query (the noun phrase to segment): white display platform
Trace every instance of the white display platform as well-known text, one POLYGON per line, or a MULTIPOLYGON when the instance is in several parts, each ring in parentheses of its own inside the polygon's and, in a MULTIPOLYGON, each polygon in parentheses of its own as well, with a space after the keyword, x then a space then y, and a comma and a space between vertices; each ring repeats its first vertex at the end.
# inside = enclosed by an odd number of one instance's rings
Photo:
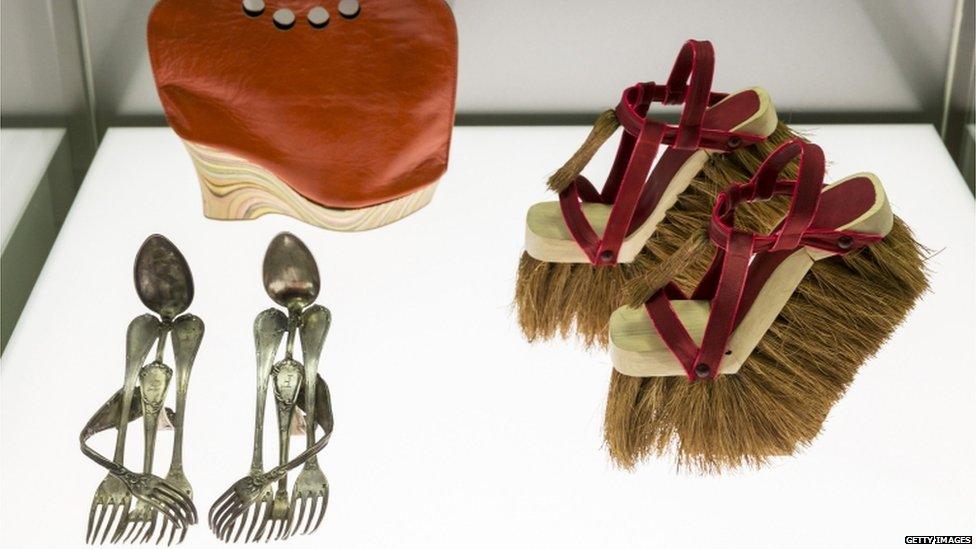
MULTIPOLYGON (((201 515, 227 486, 246 472, 249 463, 254 396, 253 317, 271 304, 261 286, 261 261, 268 242, 280 231, 290 230, 305 240, 318 259, 325 287, 320 299, 335 315, 321 370, 333 393, 336 429, 320 460, 333 488, 328 513, 320 532, 288 541, 290 547, 457 549, 461 548, 828 547, 901 547, 907 535, 973 535, 976 531, 976 354, 974 348, 974 201, 932 127, 921 125, 801 127, 827 151, 831 179, 867 169, 880 175, 895 209, 935 253, 931 261, 933 288, 875 359, 867 363, 811 448, 762 470, 710 478, 678 473, 670 461, 650 461, 635 472, 616 470, 601 447, 602 413, 611 368, 607 355, 560 342, 529 346, 519 334, 510 305, 526 207, 547 197, 545 178, 580 144, 588 128, 458 128, 449 171, 430 207, 392 226, 359 235, 328 232, 279 216, 241 223, 204 220, 196 178, 187 153, 170 129, 109 130, 3 357, 0 456, 0 547, 81 547, 91 496, 105 473, 78 452, 78 433, 89 417, 122 382, 125 326, 143 310, 132 285, 132 259, 146 235, 163 232, 184 252, 196 279, 196 299, 190 310, 204 319, 207 331, 190 384, 185 461, 201 515)), ((185 547, 222 547, 202 522, 190 531, 185 547)), ((138 427, 129 430, 128 465, 138 469, 142 442, 138 427)), ((171 433, 159 439, 159 471, 166 472, 171 433)), ((604 175, 613 151, 606 151, 588 173, 604 175)), ((110 456, 114 437, 103 433, 92 442, 110 456)), ((266 464, 278 450, 267 428, 266 464)))

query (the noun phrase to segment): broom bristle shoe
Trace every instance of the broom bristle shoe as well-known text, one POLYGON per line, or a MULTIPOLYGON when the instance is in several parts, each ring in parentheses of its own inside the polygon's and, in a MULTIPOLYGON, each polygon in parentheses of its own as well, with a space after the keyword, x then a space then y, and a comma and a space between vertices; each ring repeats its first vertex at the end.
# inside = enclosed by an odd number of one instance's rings
POLYGON ((715 249, 712 261, 695 288, 687 297, 675 283, 649 285, 639 304, 618 308, 609 321, 610 352, 615 370, 608 399, 605 437, 612 457, 626 468, 648 455, 677 451, 679 463, 701 471, 714 472, 746 465, 762 465, 769 457, 792 454, 816 436, 833 403, 840 398, 859 367, 891 333, 927 286, 919 248, 901 222, 893 216, 881 183, 872 174, 857 174, 824 187, 824 155, 818 146, 794 139, 774 151, 758 169, 748 183, 731 186, 716 199, 707 234, 715 249), (769 200, 776 196, 789 196, 788 211, 767 236, 736 226, 736 209, 747 203, 769 200), (781 173, 799 157, 796 179, 781 179, 781 173))
POLYGON ((581 149, 549 179, 550 188, 559 193, 559 201, 540 202, 528 209, 524 252, 519 268, 515 302, 520 325, 529 341, 567 335, 574 327, 586 344, 605 343, 609 316, 620 303, 621 289, 628 281, 647 272, 658 261, 644 247, 676 202, 712 155, 754 148, 777 130, 777 116, 766 91, 756 87, 728 95, 711 92, 714 53, 710 42, 689 40, 681 50, 666 85, 643 83, 628 88, 616 109, 602 114, 581 149), (617 155, 603 188, 599 192, 580 172, 619 126, 623 128, 617 155), (652 102, 684 105, 678 125, 663 124, 647 115, 652 102))

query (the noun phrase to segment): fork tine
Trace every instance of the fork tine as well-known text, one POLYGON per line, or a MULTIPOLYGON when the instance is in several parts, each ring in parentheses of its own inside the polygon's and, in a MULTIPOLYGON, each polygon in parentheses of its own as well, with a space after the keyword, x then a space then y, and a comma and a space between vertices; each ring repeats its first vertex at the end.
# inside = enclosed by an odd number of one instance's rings
POLYGON ((181 509, 169 497, 155 492, 155 501, 151 505, 153 509, 162 513, 176 523, 184 527, 187 523, 186 517, 181 513, 181 509))
MULTIPOLYGON (((235 535, 231 532, 228 533, 228 537, 226 541, 231 541, 231 537, 233 537, 233 542, 237 542, 247 525, 250 515, 252 509, 252 505, 246 505, 241 519, 238 523, 237 531, 235 535)), ((260 504, 260 501, 254 504, 256 506, 260 504)))
POLYGON ((283 528, 286 522, 282 519, 275 519, 275 535, 274 540, 281 540, 282 532, 285 528, 283 528))
POLYGON ((86 536, 86 543, 91 545, 93 537, 93 529, 95 520, 95 516, 99 505, 98 506, 97 500, 92 502, 92 504, 89 516, 88 525, 86 536))
POLYGON ((183 493, 165 484, 161 484, 158 488, 160 492, 167 495, 173 500, 186 512, 187 522, 190 524, 195 524, 197 520, 197 514, 196 509, 191 500, 183 493))
POLYGON ((251 540, 252 542, 256 542, 260 541, 270 520, 272 501, 265 498, 263 500, 264 506, 264 510, 260 519, 258 528, 251 540))
POLYGON ((160 529, 155 545, 159 545, 164 537, 170 523, 169 519, 164 516, 162 520, 160 529))
POLYGON ((249 504, 244 505, 243 512, 240 518, 236 523, 236 534, 232 530, 228 531, 226 541, 229 542, 237 542, 240 538, 246 528, 247 528, 253 507, 260 505, 260 502, 256 502, 253 506, 249 504))
POLYGON ((145 524, 144 519, 143 521, 141 516, 139 520, 135 521, 131 529, 128 533, 123 541, 123 543, 135 542, 138 538, 139 532, 144 528, 145 524))
POLYGON ((214 521, 214 517, 217 511, 219 506, 223 505, 227 500, 231 498, 235 488, 232 487, 219 496, 211 507, 208 514, 208 523, 212 526, 214 521))
POLYGON ((254 513, 249 527, 248 528, 248 532, 245 538, 245 542, 254 541, 255 539, 252 535, 259 522, 261 522, 261 514, 262 504, 266 504, 264 498, 261 498, 256 501, 253 509, 254 513))
POLYGON ((108 506, 111 508, 111 512, 105 525, 104 531, 99 544, 104 544, 104 543, 113 527, 116 516, 119 510, 119 505, 116 503, 112 503, 108 506))
POLYGON ((234 503, 234 497, 228 497, 225 499, 219 500, 212 506, 209 518, 209 524, 212 530, 217 531, 216 525, 219 517, 223 515, 226 510, 234 503))
POLYGON ((328 502, 328 492, 322 498, 322 506, 321 504, 319 515, 314 526, 311 530, 307 532, 309 534, 314 533, 320 526, 323 520, 325 515, 328 502))
POLYGON ((120 517, 117 525, 110 541, 113 544, 117 543, 124 533, 129 523, 128 521, 130 513, 130 499, 128 496, 121 502, 122 510, 122 514, 120 517))
POLYGON ((212 527, 212 531, 219 536, 220 531, 226 522, 226 519, 236 504, 236 499, 230 499, 223 505, 221 509, 215 517, 212 527))
POLYGON ((124 539, 122 539, 122 543, 128 543, 135 533, 139 528, 142 523, 141 518, 138 507, 138 505, 136 511, 137 511, 135 520, 129 522, 129 525, 126 530, 124 539))
MULTIPOLYGON (((181 544, 185 539, 188 531, 188 527, 181 528, 181 533, 180 537, 177 542, 177 544, 181 544)), ((170 539, 169 544, 171 544, 173 540, 173 535, 176 531, 175 526, 172 531, 170 539)))
POLYGON ((196 507, 192 500, 192 497, 184 492, 167 485, 161 486, 171 495, 176 498, 180 503, 188 512, 193 524, 197 523, 198 516, 196 507))
POLYGON ((143 537, 143 533, 151 526, 150 521, 147 519, 142 522, 142 524, 140 528, 133 539, 133 543, 143 543, 144 541, 143 537))
POLYGON ((288 523, 290 531, 290 535, 295 535, 304 517, 307 501, 307 497, 303 496, 299 498, 297 490, 293 497, 288 523), (293 523, 295 527, 291 527, 293 523))
POLYGON ((166 504, 166 508, 174 515, 172 518, 183 524, 192 524, 186 508, 179 499, 165 493, 161 492, 156 494, 158 500, 161 502, 166 504))
POLYGON ((155 531, 159 514, 158 512, 154 511, 151 514, 151 518, 145 535, 141 538, 140 543, 145 543, 151 539, 152 535, 155 531))
POLYGON ((140 522, 137 516, 137 520, 130 522, 126 530, 124 537, 121 541, 121 543, 129 543, 135 531, 139 528, 140 522))
POLYGON ((315 515, 316 510, 318 506, 319 501, 319 497, 317 495, 313 497, 311 507, 308 517, 308 519, 303 530, 303 535, 310 533, 310 528, 315 515))
POLYGON ((97 500, 93 500, 89 516, 87 528, 86 539, 86 543, 91 543, 93 526, 98 505, 97 500))
POLYGON ((219 518, 215 524, 216 528, 214 532, 219 538, 223 539, 227 537, 232 529, 245 506, 241 501, 235 499, 219 518))
POLYGON ((231 507, 222 519, 219 525, 219 531, 216 533, 218 538, 225 540, 228 539, 241 513, 245 506, 239 502, 235 502, 234 506, 231 507))
POLYGON ((99 514, 93 534, 91 541, 93 545, 96 541, 101 531, 102 526, 105 516, 107 513, 109 504, 103 502, 100 506, 100 510, 99 514))

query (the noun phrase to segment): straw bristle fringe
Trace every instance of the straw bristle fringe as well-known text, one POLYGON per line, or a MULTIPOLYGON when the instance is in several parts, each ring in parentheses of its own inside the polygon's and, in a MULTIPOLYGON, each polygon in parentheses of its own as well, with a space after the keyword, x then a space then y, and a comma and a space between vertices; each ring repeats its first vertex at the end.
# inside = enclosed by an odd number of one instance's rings
MULTIPOLYGON (((746 180, 772 150, 797 136, 782 123, 765 142, 724 154, 712 155, 699 175, 669 211, 633 263, 596 267, 589 264, 544 263, 523 252, 518 271, 514 304, 520 325, 528 341, 551 339, 556 336, 567 337, 574 331, 585 346, 606 346, 608 342, 608 321, 613 311, 670 280, 687 289, 697 282, 709 262, 708 253, 699 253, 714 201, 719 192, 733 182, 746 180)), ((762 204, 736 217, 742 225, 757 230, 781 218, 780 210, 762 204)), ((564 168, 569 174, 575 169, 564 168)))
POLYGON ((531 342, 550 339, 556 336, 569 337, 574 328, 583 344, 588 347, 595 345, 607 346, 608 340, 608 322, 612 312, 624 304, 622 289, 627 282, 651 268, 650 258, 645 249, 638 255, 634 262, 610 266, 594 266, 590 264, 543 262, 532 257, 524 251, 519 266, 516 289, 515 302, 519 322, 525 336, 531 342))
POLYGON ((620 125, 613 110, 607 110, 599 115, 590 133, 585 141, 569 160, 549 178, 548 187, 557 193, 562 192, 577 178, 599 149, 614 133, 620 125))
MULTIPOLYGON (((924 265, 926 250, 918 244, 905 224, 896 216, 893 229, 884 240, 855 253, 816 262, 758 346, 736 375, 724 375, 709 383, 691 383, 682 377, 635 378, 613 371, 605 419, 605 441, 615 463, 630 469, 646 457, 676 454, 678 468, 711 474, 742 467, 760 467, 773 456, 792 455, 810 443, 819 433, 829 411, 842 396, 864 361, 874 355, 929 286, 924 265)), ((698 180, 690 196, 710 194, 743 176, 727 165, 706 170, 708 181, 698 180)), ((736 216, 738 221, 761 224, 757 229, 768 231, 783 215, 786 204, 772 200, 750 218, 736 216)), ((678 281, 683 290, 690 291, 710 261, 712 249, 710 245, 678 281)), ((662 253, 678 239, 677 233, 669 235, 654 253, 662 253)))

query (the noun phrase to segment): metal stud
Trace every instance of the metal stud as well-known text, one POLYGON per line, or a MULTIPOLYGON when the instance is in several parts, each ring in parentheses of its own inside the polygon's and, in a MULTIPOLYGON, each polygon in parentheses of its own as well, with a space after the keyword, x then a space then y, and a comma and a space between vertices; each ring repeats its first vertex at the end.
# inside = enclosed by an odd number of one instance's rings
POLYGON ((352 19, 358 16, 361 10, 360 4, 358 0, 341 0, 338 6, 338 10, 342 16, 348 19, 352 19))
POLYGON ((741 144, 742 143, 741 139, 737 136, 732 136, 727 142, 727 144, 730 149, 734 149, 738 148, 741 144))
POLYGON ((614 252, 611 250, 604 250, 600 255, 600 259, 605 260, 603 261, 608 261, 612 260, 614 256, 614 252))
POLYGON ((843 250, 847 250, 852 248, 854 242, 852 237, 844 235, 840 237, 837 242, 838 247, 843 250))
POLYGON ((326 8, 319 6, 309 11, 308 16, 308 21, 312 27, 321 29, 327 26, 330 19, 330 15, 326 8))
POLYGON ((244 12, 251 17, 257 17, 263 14, 266 8, 264 0, 243 0, 242 4, 244 12))
POLYGON ((295 15, 291 10, 282 8, 276 11, 273 16, 274 23, 279 29, 286 30, 294 26, 296 20, 295 15))
POLYGON ((707 364, 703 363, 699 363, 695 368, 695 373, 698 379, 704 379, 710 377, 711 369, 707 364))

